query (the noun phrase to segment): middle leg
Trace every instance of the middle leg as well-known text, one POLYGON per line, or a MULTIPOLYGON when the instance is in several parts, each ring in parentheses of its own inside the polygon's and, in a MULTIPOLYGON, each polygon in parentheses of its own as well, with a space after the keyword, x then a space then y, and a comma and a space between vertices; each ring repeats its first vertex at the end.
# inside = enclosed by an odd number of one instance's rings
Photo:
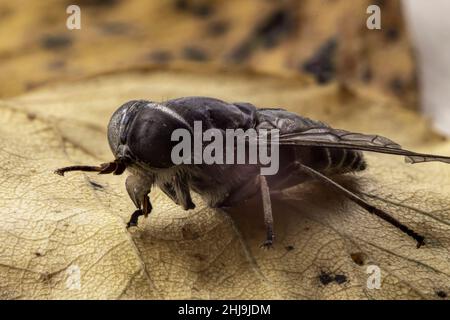
POLYGON ((264 216, 264 220, 266 228, 266 239, 261 246, 267 248, 272 248, 274 236, 273 231, 273 221, 272 208, 270 196, 270 192, 267 181, 265 177, 261 175, 260 178, 260 186, 263 205, 264 216))

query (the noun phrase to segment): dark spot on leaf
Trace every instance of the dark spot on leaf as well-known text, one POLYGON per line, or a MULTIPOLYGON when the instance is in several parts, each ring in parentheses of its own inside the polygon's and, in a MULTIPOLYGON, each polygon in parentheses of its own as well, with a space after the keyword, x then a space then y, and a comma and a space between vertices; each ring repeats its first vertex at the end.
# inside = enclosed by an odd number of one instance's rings
POLYGON ((229 23, 225 21, 220 20, 218 21, 214 21, 208 24, 207 27, 207 34, 210 36, 216 37, 224 35, 228 30, 229 28, 229 23))
POLYGON ((388 28, 384 34, 386 39, 389 41, 396 41, 399 37, 399 32, 397 28, 391 27, 392 28, 388 28))
POLYGON ((204 61, 208 59, 208 57, 205 51, 197 47, 188 46, 183 49, 183 57, 189 60, 196 61, 204 61))
POLYGON ((179 11, 181 11, 192 14, 193 15, 201 18, 205 18, 211 15, 214 11, 212 6, 208 1, 200 2, 194 2, 187 0, 175 0, 174 4, 176 9, 179 11))
POLYGON ((90 180, 89 181, 90 185, 94 188, 92 189, 99 190, 103 190, 104 188, 105 187, 100 184, 94 181, 90 180))
POLYGON ((372 81, 373 77, 373 72, 370 66, 368 66, 364 68, 361 75, 361 78, 363 82, 367 83, 371 81, 372 81))
POLYGON ((292 33, 296 24, 296 19, 293 13, 293 11, 286 8, 281 8, 274 11, 258 24, 248 38, 232 51, 230 58, 235 62, 241 62, 249 57, 251 53, 259 47, 268 48, 272 48, 279 44, 280 41, 287 36, 292 33))
POLYGON ((293 245, 289 245, 284 248, 288 251, 290 251, 294 250, 294 246, 293 245))
POLYGON ((14 12, 12 8, 6 7, 1 7, 0 10, 0 19, 2 19, 2 20, 9 17, 14 12))
POLYGON ((187 0, 175 0, 174 4, 176 9, 181 11, 188 10, 189 6, 189 1, 187 0))
POLYGON ((335 77, 335 73, 336 69, 334 63, 335 63, 334 58, 338 44, 337 38, 333 37, 325 42, 307 61, 302 64, 302 70, 313 75, 319 84, 324 84, 329 82, 335 77))
POLYGON ((440 290, 436 292, 436 295, 441 298, 447 298, 447 293, 444 291, 440 290))
POLYGON ((264 47, 268 48, 273 47, 278 44, 278 43, 283 36, 290 33, 293 29, 294 25, 294 18, 290 10, 278 10, 273 13, 260 25, 256 28, 256 34, 262 41, 264 47))
POLYGON ((328 273, 322 271, 319 276, 319 278, 320 282, 324 285, 328 285, 329 283, 333 282, 334 279, 332 275, 328 273))
POLYGON ((320 282, 324 285, 327 285, 331 283, 331 282, 335 282, 338 284, 342 284, 348 281, 346 276, 342 274, 334 275, 330 273, 323 271, 320 272, 319 277, 320 282))
POLYGON ((405 89, 405 85, 404 81, 400 78, 399 77, 395 77, 389 82, 389 86, 392 92, 397 95, 401 95, 403 94, 405 89))
POLYGON ((192 13, 197 16, 200 17, 204 18, 210 16, 213 12, 212 6, 210 4, 204 3, 192 7, 192 13))
POLYGON ((41 40, 41 45, 44 49, 51 50, 55 50, 64 48, 68 47, 72 45, 72 40, 70 36, 62 34, 58 35, 48 35, 44 36, 41 40))
POLYGON ((336 275, 334 279, 336 283, 341 284, 345 283, 347 281, 347 277, 344 275, 336 275))
POLYGON ((360 266, 364 265, 364 260, 365 262, 364 255, 364 254, 360 252, 355 252, 357 253, 351 253, 351 258, 356 264, 360 266))

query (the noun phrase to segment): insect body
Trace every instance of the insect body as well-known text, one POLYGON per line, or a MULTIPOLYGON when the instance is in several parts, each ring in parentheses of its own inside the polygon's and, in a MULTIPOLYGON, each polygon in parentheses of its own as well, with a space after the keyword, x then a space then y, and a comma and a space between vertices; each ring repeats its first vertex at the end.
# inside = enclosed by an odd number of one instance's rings
POLYGON ((270 191, 278 191, 304 182, 312 178, 327 184, 365 209, 397 227, 417 241, 418 247, 424 243, 424 237, 404 225, 382 210, 371 205, 363 199, 332 180, 330 176, 364 170, 366 166, 362 151, 367 151, 403 155, 410 162, 442 161, 450 164, 450 157, 421 154, 402 149, 399 145, 388 139, 377 135, 360 134, 332 128, 321 122, 312 120, 281 109, 259 109, 248 103, 229 103, 216 99, 204 97, 186 97, 158 103, 142 100, 129 101, 123 105, 113 114, 108 127, 108 142, 115 157, 114 161, 97 166, 73 166, 59 169, 55 172, 63 176, 66 171, 95 171, 101 174, 122 174, 126 168, 130 173, 126 180, 126 189, 137 210, 133 213, 127 226, 135 226, 140 215, 148 215, 152 209, 149 194, 152 187, 157 186, 173 201, 187 210, 196 207, 191 198, 191 191, 198 193, 210 207, 220 208, 233 206, 261 192, 262 196, 267 235, 263 246, 271 246, 273 241, 273 222, 270 198, 270 191), (175 164, 170 156, 176 142, 172 140, 172 133, 179 128, 192 132, 195 121, 201 121, 204 130, 213 128, 218 129, 225 135, 227 129, 253 129, 257 132, 276 129, 279 133, 277 144, 279 151, 279 170, 275 175, 265 176, 260 174, 261 163, 227 164, 216 163, 210 164, 190 162, 189 164, 175 164))

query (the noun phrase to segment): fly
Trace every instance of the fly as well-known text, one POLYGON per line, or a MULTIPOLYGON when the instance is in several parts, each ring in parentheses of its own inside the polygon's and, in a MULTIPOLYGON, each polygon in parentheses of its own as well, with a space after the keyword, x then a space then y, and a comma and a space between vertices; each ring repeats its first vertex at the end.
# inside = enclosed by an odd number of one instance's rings
MULTIPOLYGON (((260 193, 262 197, 266 235, 263 247, 271 247, 274 239, 272 211, 270 193, 275 192, 315 179, 329 186, 366 210, 391 224, 416 241, 418 247, 424 244, 424 237, 399 221, 383 210, 372 205, 364 199, 333 180, 331 176, 361 171, 367 167, 362 151, 367 151, 405 156, 409 163, 436 161, 450 163, 450 157, 418 153, 404 149, 396 143, 382 136, 357 133, 332 128, 322 122, 306 118, 282 109, 268 108, 260 109, 249 103, 228 103, 217 99, 205 97, 186 97, 158 103, 144 100, 130 101, 121 106, 112 116, 108 126, 108 141, 115 158, 113 161, 96 166, 71 166, 58 169, 54 172, 61 175, 69 171, 87 171, 119 175, 126 170, 130 173, 126 180, 126 189, 137 210, 131 215, 127 227, 136 226, 140 215, 148 216, 152 209, 149 194, 152 187, 159 187, 173 202, 187 210, 195 208, 190 191, 198 193, 211 208, 224 208, 233 206, 260 193), (195 122, 201 122, 204 130, 217 129, 225 135, 226 130, 254 130, 258 134, 266 130, 277 130, 279 135, 276 144, 279 155, 279 170, 274 175, 263 175, 260 170, 262 166, 261 162, 240 164, 218 163, 208 164, 200 162, 174 163, 172 153, 176 143, 172 138, 173 131, 182 129, 192 133, 195 122)), ((244 143, 249 146, 248 138, 244 143)))

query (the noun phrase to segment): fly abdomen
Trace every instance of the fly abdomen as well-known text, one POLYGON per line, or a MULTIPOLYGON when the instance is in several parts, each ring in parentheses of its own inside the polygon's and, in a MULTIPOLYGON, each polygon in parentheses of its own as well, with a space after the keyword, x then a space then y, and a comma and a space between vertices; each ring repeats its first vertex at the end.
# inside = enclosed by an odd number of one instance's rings
POLYGON ((328 174, 339 174, 356 171, 362 171, 367 167, 362 152, 354 150, 319 147, 313 147, 310 151, 310 165, 321 172, 328 174))

